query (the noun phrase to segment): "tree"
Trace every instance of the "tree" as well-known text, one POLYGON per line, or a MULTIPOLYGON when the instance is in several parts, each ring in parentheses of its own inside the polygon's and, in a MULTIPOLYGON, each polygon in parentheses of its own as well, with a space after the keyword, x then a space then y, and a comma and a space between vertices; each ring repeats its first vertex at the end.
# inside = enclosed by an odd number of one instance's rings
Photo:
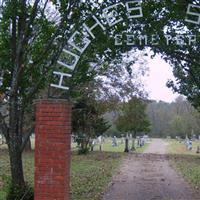
MULTIPOLYGON (((116 121, 115 122, 117 129, 121 131, 121 132, 132 133, 133 133, 133 141, 135 137, 136 138, 137 133, 142 132, 149 132, 150 128, 150 123, 147 117, 146 112, 146 103, 142 100, 136 97, 132 97, 129 101, 124 103, 122 106, 121 111, 116 121)), ((134 151, 134 147, 133 145, 133 149, 134 151)), ((133 143, 134 145, 134 140, 133 143)))
POLYGON ((133 132, 134 133, 134 137, 136 137, 137 132, 140 132, 149 131, 150 124, 148 120, 147 116, 145 112, 146 107, 146 103, 142 100, 136 97, 132 97, 127 103, 125 103, 122 105, 121 114, 119 114, 119 116, 116 121, 117 128, 121 131, 129 132, 133 132))
POLYGON ((183 117, 179 116, 174 116, 171 122, 170 121, 171 133, 170 135, 174 138, 176 137, 174 136, 181 136, 179 137, 183 138, 187 135, 187 131, 186 129, 187 125, 187 121, 184 120, 183 117))
POLYGON ((75 136, 77 143, 80 144, 79 154, 87 153, 89 149, 88 145, 89 145, 90 140, 103 134, 109 127, 108 122, 106 122, 102 115, 102 111, 99 107, 98 103, 95 99, 90 96, 90 98, 87 96, 82 97, 75 103, 72 116, 72 121, 73 133, 76 137, 75 136))
POLYGON ((5 121, 5 116, 0 112, 0 127, 6 139, 9 151, 12 182, 13 186, 24 187, 25 183, 24 180, 22 162, 22 153, 30 135, 33 131, 32 126, 29 131, 24 132, 24 118, 27 112, 31 112, 31 105, 34 98, 38 97, 40 91, 48 86, 52 71, 59 54, 65 43, 65 39, 69 37, 70 31, 69 29, 71 24, 74 23, 75 18, 71 17, 75 9, 79 6, 78 1, 63 1, 58 5, 59 1, 50 1, 37 0, 33 1, 29 0, 25 1, 13 0, 1 0, 0 11, 0 61, 1 71, 3 78, 2 84, 0 88, 0 92, 4 97, 0 104, 6 104, 7 106, 9 118, 8 122, 5 121), (60 15, 59 21, 55 15, 56 13, 60 15), (60 40, 58 36, 63 36, 60 40))

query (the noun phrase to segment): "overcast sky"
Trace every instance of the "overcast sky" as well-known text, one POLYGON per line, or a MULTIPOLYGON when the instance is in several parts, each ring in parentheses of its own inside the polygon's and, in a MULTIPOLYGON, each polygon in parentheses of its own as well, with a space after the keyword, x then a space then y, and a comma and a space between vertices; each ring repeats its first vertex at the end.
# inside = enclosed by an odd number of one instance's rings
POLYGON ((175 95, 172 91, 172 89, 167 88, 166 83, 168 79, 174 79, 174 77, 170 65, 168 64, 162 59, 158 56, 156 56, 156 58, 148 60, 150 69, 149 76, 145 77, 144 79, 146 87, 146 89, 149 93, 149 98, 152 99, 159 101, 160 100, 168 102, 172 102, 178 96, 177 92, 175 95))

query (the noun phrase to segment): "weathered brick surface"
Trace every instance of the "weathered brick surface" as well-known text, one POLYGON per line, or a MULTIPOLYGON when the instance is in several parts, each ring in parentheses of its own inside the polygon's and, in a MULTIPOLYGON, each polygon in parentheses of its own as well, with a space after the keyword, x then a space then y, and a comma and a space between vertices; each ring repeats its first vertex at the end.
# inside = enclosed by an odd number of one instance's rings
POLYGON ((35 103, 35 114, 36 118, 35 135, 36 135, 35 140, 35 188, 34 186, 35 194, 35 200, 70 200, 70 160, 71 126, 71 104, 64 100, 40 100, 35 103))

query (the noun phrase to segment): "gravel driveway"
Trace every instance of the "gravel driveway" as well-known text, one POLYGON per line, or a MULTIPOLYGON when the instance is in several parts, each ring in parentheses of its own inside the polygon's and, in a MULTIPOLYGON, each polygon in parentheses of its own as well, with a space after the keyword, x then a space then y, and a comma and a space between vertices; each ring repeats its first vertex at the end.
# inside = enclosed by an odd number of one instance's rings
POLYGON ((113 179, 113 181, 103 196, 102 200, 200 200, 200 195, 193 189, 190 186, 187 182, 170 167, 167 157, 165 154, 167 144, 163 140, 159 139, 154 139, 144 154, 131 154, 127 156, 122 165, 119 172, 113 179))

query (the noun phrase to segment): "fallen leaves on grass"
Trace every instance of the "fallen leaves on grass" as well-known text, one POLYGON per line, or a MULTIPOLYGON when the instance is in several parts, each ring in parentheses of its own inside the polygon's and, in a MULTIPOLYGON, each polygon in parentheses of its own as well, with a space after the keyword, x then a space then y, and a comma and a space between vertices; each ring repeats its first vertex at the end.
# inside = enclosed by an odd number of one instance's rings
POLYGON ((92 200, 97 199, 102 192, 107 186, 110 181, 112 176, 115 172, 118 165, 119 165, 121 158, 121 154, 111 153, 99 152, 95 152, 88 155, 82 156, 73 156, 72 159, 71 185, 72 190, 71 195, 72 193, 72 200, 92 200))
POLYGON ((200 188, 200 158, 199 156, 189 155, 176 155, 172 157, 171 158, 172 164, 175 168, 176 169, 181 172, 181 173, 185 178, 185 179, 193 185, 196 189, 200 188))
MULTIPOLYGON (((86 155, 77 155, 74 152, 72 156, 71 167, 71 193, 72 197, 71 200, 96 200, 99 196, 104 190, 107 186, 111 180, 112 176, 115 172, 121 160, 122 154, 118 153, 108 152, 93 152, 86 155)), ((1 188, 1 185, 5 183, 2 177, 10 177, 10 169, 8 153, 7 151, 0 151, 0 160, 1 158, 0 166, 0 200, 4 200, 7 192, 5 187, 1 188)), ((34 151, 29 153, 24 153, 23 156, 24 172, 26 181, 33 187, 34 175, 34 151)))

